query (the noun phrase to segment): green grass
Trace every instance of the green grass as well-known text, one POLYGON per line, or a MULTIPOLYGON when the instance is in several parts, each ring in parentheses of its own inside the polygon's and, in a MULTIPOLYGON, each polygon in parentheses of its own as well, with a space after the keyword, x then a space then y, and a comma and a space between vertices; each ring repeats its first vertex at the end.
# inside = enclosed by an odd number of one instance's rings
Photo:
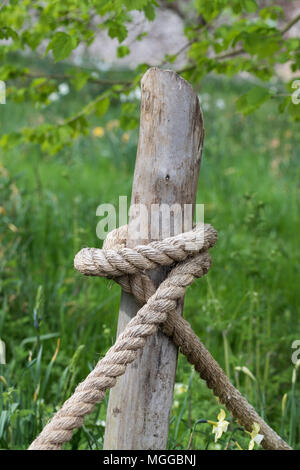
MULTIPOLYGON (((73 270, 73 257, 82 246, 101 246, 96 236, 96 207, 103 202, 117 204, 119 195, 130 195, 138 131, 131 132, 129 142, 122 141, 122 130, 115 128, 99 139, 91 135, 75 142, 73 147, 54 157, 45 156, 37 147, 25 146, 0 154, 1 169, 0 182, 0 273, 0 337, 6 343, 7 364, 0 366, 0 449, 22 449, 27 447, 50 417, 114 342, 121 288, 108 281, 95 278, 84 278, 73 270), (59 352, 55 353, 59 341, 59 352)), ((202 340, 236 385, 274 429, 296 448, 300 448, 300 432, 299 379, 293 384, 292 342, 300 337, 299 317, 300 291, 299 245, 300 167, 297 152, 300 142, 299 129, 283 115, 278 115, 276 103, 271 103, 245 119, 235 113, 234 101, 247 87, 247 82, 208 80, 201 88, 206 130, 205 146, 199 183, 198 202, 205 203, 205 220, 219 231, 219 240, 212 252, 213 265, 208 275, 188 289, 184 314, 202 340), (255 380, 235 368, 244 366, 250 370, 255 380), (282 399, 286 393, 286 405, 282 412, 282 399)), ((200 420, 215 420, 220 408, 216 400, 184 358, 179 356, 176 381, 187 387, 177 387, 170 420, 169 449, 235 448, 234 439, 247 449, 249 438, 232 420, 228 432, 214 445, 211 425, 200 420)), ((42 111, 32 109, 30 104, 7 104, 1 107, 1 133, 46 119, 53 120, 78 108, 95 89, 76 95, 71 93, 42 111)), ((102 449, 107 398, 86 421, 67 448, 78 449, 102 449)), ((105 126, 106 122, 119 117, 120 108, 115 104, 105 122, 93 122, 93 126, 105 126)))

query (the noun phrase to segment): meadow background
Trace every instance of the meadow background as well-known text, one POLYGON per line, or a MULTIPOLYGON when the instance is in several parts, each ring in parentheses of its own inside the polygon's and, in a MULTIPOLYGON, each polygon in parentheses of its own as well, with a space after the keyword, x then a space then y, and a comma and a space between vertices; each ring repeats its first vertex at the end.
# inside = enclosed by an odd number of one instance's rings
MULTIPOLYGON (((85 278, 73 269, 73 257, 82 246, 102 246, 96 235, 96 207, 103 202, 118 205, 119 194, 130 197, 138 135, 137 129, 125 132, 119 127, 120 103, 114 102, 103 119, 94 119, 89 135, 79 138, 71 148, 64 149, 54 156, 45 155, 38 146, 28 144, 0 152, 0 337, 6 344, 6 365, 0 365, 0 449, 25 449, 53 414, 114 342, 121 289, 112 282, 97 278, 85 278)), ((207 77, 198 91, 204 115, 206 133, 197 202, 205 204, 205 220, 219 231, 219 241, 212 251, 213 265, 207 276, 195 282, 187 291, 184 316, 231 379, 267 422, 295 448, 300 448, 300 391, 296 368, 291 359, 293 341, 300 340, 299 312, 300 298, 299 236, 300 180, 299 151, 300 141, 299 124, 291 122, 285 113, 278 115, 276 99, 244 118, 236 112, 235 100, 251 86, 246 80, 207 77)), ((236 449, 236 440, 243 449, 248 447, 249 437, 231 418, 229 430, 216 445, 211 426, 202 420, 215 420, 221 407, 184 358, 179 356, 168 444, 168 449, 236 449)), ((79 92, 62 83, 61 91, 45 109, 35 109, 31 103, 8 103, 0 108, 1 134, 70 115, 101 91, 99 85, 91 84, 79 92)), ((68 449, 102 449, 108 393, 106 399, 74 434, 68 449)), ((130 99, 139 113, 139 99, 133 95, 130 99)), ((120 71, 110 71, 109 76, 120 75, 120 71)))

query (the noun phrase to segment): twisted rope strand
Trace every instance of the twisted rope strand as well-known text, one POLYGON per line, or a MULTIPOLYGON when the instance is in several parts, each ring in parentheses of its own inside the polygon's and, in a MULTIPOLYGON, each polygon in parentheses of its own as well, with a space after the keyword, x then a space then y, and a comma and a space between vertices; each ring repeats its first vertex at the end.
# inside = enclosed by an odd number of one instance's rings
POLYGON ((156 241, 146 245, 139 245, 133 249, 125 248, 127 234, 128 232, 127 226, 123 226, 109 233, 103 245, 103 249, 89 248, 84 248, 75 256, 74 263, 75 268, 84 275, 106 277, 113 277, 116 282, 119 283, 123 290, 128 293, 132 293, 140 305, 144 305, 151 296, 156 290, 148 275, 144 272, 159 266, 169 266, 177 262, 183 261, 188 257, 207 250, 215 245, 217 238, 217 232, 210 224, 199 224, 192 231, 168 238, 162 241, 156 241))
POLYGON ((217 236, 217 232, 211 225, 207 224, 203 225, 199 224, 191 231, 172 237, 166 238, 165 240, 152 242, 147 245, 138 245, 133 249, 125 247, 125 242, 123 238, 126 231, 122 226, 122 238, 117 236, 116 248, 114 250, 113 237, 119 229, 117 229, 110 233, 110 237, 105 240, 103 249, 89 248, 84 248, 75 256, 74 263, 75 268, 83 274, 91 276, 114 277, 137 273, 156 268, 160 266, 169 266, 177 262, 184 261, 187 257, 207 250, 216 244, 217 236))
POLYGON ((264 436, 262 446, 267 449, 292 449, 264 421, 247 401, 231 383, 223 371, 195 334, 187 321, 176 313, 177 302, 184 296, 186 287, 192 283, 195 277, 200 277, 208 271, 211 261, 207 250, 215 244, 217 237, 216 231, 208 224, 189 232, 158 242, 153 242, 145 246, 141 245, 133 249, 125 248, 127 233, 127 226, 121 227, 109 234, 104 244, 103 250, 85 248, 76 255, 74 263, 76 268, 84 274, 112 277, 120 284, 125 291, 132 293, 140 304, 144 305, 119 336, 104 358, 99 361, 95 368, 77 388, 74 393, 54 416, 35 441, 31 444, 30 449, 58 450, 71 439, 73 430, 81 426, 85 415, 91 413, 95 405, 104 398, 106 390, 114 386, 118 377, 124 373, 128 364, 135 360, 138 350, 143 348, 148 337, 155 333, 160 325, 165 335, 170 336, 209 387, 237 420, 250 432, 254 421, 258 423, 264 436), (165 281, 156 289, 145 271, 163 265, 172 265, 178 263, 172 270, 165 281), (200 243, 199 233, 201 229, 205 235, 200 243))
POLYGON ((66 401, 62 407, 53 417, 29 448, 31 450, 58 450, 72 438, 73 430, 83 425, 84 416, 93 411, 95 404, 103 400, 106 390, 114 386, 117 378, 125 373, 126 366, 136 359, 138 350, 143 348, 147 338, 156 332, 160 324, 165 322, 169 313, 176 308, 177 302, 184 295, 186 288, 193 282, 194 278, 203 276, 209 269, 211 261, 208 251, 199 254, 194 258, 188 259, 173 269, 167 278, 128 324, 113 346, 109 350, 103 359, 99 361, 94 369, 81 384, 77 386, 73 395, 66 401))
POLYGON ((254 421, 260 425, 260 433, 265 436, 261 443, 262 447, 269 450, 291 450, 291 447, 260 417, 253 407, 233 385, 220 366, 201 342, 199 338, 194 332, 188 322, 173 310, 168 316, 167 320, 162 326, 162 330, 167 336, 171 337, 175 345, 179 347, 181 352, 195 368, 201 377, 219 400, 247 431, 251 432, 254 421))

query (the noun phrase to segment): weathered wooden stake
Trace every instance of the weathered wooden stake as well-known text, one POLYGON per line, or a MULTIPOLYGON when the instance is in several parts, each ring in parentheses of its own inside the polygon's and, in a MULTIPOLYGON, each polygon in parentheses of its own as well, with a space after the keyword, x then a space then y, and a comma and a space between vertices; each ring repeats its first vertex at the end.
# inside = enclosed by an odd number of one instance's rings
MULTIPOLYGON (((142 80, 140 131, 133 185, 131 204, 144 204, 150 213, 151 204, 180 204, 184 212, 184 204, 195 204, 204 132, 202 115, 197 95, 188 83, 174 72, 152 68, 144 76, 142 80)), ((125 374, 119 379, 117 384, 110 392, 104 445, 104 449, 166 449, 170 412, 172 403, 177 361, 177 350, 170 339, 159 332, 150 338, 136 361, 128 367, 125 374)), ((134 299, 130 294, 122 293, 119 316, 118 333, 122 332, 125 326, 136 313, 138 308, 134 299)), ((161 270, 150 275, 158 285, 166 275, 166 271, 161 270)), ((131 239, 127 241, 127 246, 133 246, 144 240, 131 239)), ((151 239, 150 233, 151 219, 148 224, 149 243, 151 239)), ((177 313, 182 314, 183 305, 179 305, 177 313)), ((158 229, 160 238, 162 237, 160 222, 158 229)))

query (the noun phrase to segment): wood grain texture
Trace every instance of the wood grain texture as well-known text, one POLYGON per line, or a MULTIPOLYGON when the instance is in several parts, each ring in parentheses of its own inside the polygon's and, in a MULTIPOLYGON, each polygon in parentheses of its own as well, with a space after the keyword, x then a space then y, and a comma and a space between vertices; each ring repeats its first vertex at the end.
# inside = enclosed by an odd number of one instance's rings
MULTIPOLYGON (((203 120, 198 98, 196 94, 188 83, 174 72, 151 67, 142 79, 141 111, 139 140, 132 192, 131 204, 144 204, 150 210, 152 204, 179 204, 184 211, 184 204, 195 204, 204 134, 203 120)), ((120 378, 110 394, 107 416, 104 449, 162 449, 166 448, 177 361, 177 349, 169 338, 160 332, 150 338, 136 361, 127 368, 125 375, 120 378)), ((132 295, 122 293, 119 315, 118 335, 139 309, 132 295)), ((151 220, 149 216, 148 227, 148 238, 137 238, 136 233, 129 232, 128 246, 134 246, 141 242, 146 243, 151 241, 151 220)), ((167 274, 165 269, 150 273, 157 286, 167 274)), ((140 216, 138 210, 130 218, 129 223, 140 216)), ((160 222, 158 229, 159 237, 163 239, 160 222)), ((178 313, 182 314, 183 304, 178 306, 178 313)))

